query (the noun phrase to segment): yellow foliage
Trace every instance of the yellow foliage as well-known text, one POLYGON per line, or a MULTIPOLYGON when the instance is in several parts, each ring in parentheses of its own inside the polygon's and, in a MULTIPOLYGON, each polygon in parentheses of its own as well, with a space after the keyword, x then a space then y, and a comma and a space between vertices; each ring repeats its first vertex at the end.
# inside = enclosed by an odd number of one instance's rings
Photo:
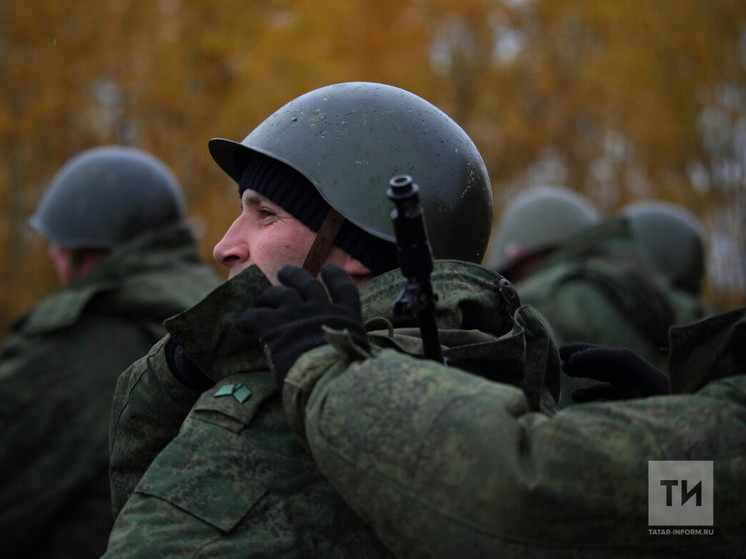
POLYGON ((635 197, 661 197, 684 204, 708 223, 724 208, 739 212, 731 235, 740 235, 740 253, 726 276, 733 279, 710 290, 714 299, 727 291, 729 304, 744 304, 743 211, 746 183, 746 150, 736 131, 746 123, 746 4, 741 0, 376 0, 307 0, 106 0, 86 3, 49 0, 5 0, 0 7, 0 45, 5 71, 0 97, 0 133, 3 149, 0 197, 4 214, 0 236, 3 264, 0 317, 7 322, 53 287, 39 244, 32 241, 25 222, 50 178, 66 160, 80 150, 104 143, 125 143, 149 150, 172 166, 185 185, 194 221, 198 223, 205 260, 237 209, 234 188, 209 157, 205 144, 216 135, 239 140, 275 109, 305 91, 334 82, 356 80, 381 81, 409 89, 446 110, 474 137, 491 172, 498 213, 507 195, 534 181, 555 181, 587 194, 605 211, 612 212, 635 197))

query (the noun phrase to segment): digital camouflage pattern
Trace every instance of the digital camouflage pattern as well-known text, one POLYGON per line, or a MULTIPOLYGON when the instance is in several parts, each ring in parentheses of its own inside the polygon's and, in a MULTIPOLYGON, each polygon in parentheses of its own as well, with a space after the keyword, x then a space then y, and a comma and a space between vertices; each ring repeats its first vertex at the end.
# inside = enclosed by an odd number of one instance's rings
MULTIPOLYGON (((152 347, 148 354, 132 364, 119 378, 115 391, 110 434, 112 499, 115 516, 119 512, 154 458, 178 433, 182 423, 201 393, 185 387, 172 374, 167 364, 163 349, 168 339, 164 338, 152 347)), ((176 337, 195 363, 215 381, 241 371, 266 371, 266 362, 259 342, 234 328, 233 322, 242 309, 254 304, 258 294, 270 284, 257 268, 252 269, 221 283, 200 302, 167 322, 167 328, 177 333, 176 337)))
MULTIPOLYGON (((270 284, 254 265, 223 283, 195 307, 168 321, 168 329, 194 361, 217 385, 200 394, 180 386, 167 368, 162 341, 123 375, 117 388, 115 419, 112 425, 112 476, 116 506, 122 508, 111 535, 107 555, 205 557, 377 557, 390 555, 373 532, 354 514, 319 472, 286 419, 279 393, 274 389, 259 339, 238 331, 232 323, 270 284)), ((559 364, 546 326, 539 320, 531 337, 501 335, 513 331, 512 308, 519 303, 509 285, 500 285, 501 276, 477 265, 454 261, 438 261, 432 279, 439 297, 438 308, 446 356, 465 367, 520 384, 536 408, 553 408, 557 387, 543 377, 557 380, 559 364), (544 365, 534 375, 522 375, 528 359, 544 365), (527 356, 526 347, 537 348, 536 355, 527 356)), ((373 343, 411 352, 422 351, 413 319, 392 317, 391 305, 406 281, 396 269, 378 277, 361 287, 361 303, 373 343)))
POLYGON ((746 308, 672 330, 670 368, 674 387, 704 387, 692 394, 572 406, 553 415, 531 411, 524 394, 516 388, 390 350, 364 361, 340 339, 302 355, 285 380, 284 400, 291 423, 307 443, 320 470, 360 516, 373 527, 392 552, 401 557, 640 557, 738 557, 746 555, 746 453, 746 349, 746 308), (714 535, 653 535, 648 530, 648 464, 649 460, 711 460, 714 464, 714 535))
MULTIPOLYGON (((686 324, 704 317, 704 310, 669 286, 636 242, 624 218, 614 218, 578 234, 554 252, 529 276, 515 284, 522 302, 537 309, 550 323, 558 345, 578 341, 613 347, 628 347, 663 370, 666 365, 669 327, 675 324, 686 324)), ((589 381, 570 377, 563 374, 560 407, 572 404, 571 393, 575 388, 587 385, 589 381)))
POLYGON ((16 327, 4 343, 0 359, 0 463, 3 482, 0 491, 0 550, 4 557, 43 558, 74 558, 99 557, 106 547, 109 530, 113 524, 108 477, 108 429, 114 388, 118 374, 147 351, 165 332, 164 319, 192 305, 219 282, 213 271, 199 262, 194 236, 182 225, 138 237, 116 249, 96 265, 88 275, 42 300, 16 327))
POLYGON ((111 435, 113 500, 119 515, 111 534, 106 557, 317 557, 384 557, 389 555, 372 531, 363 524, 322 477, 298 439, 289 428, 259 340, 236 329, 233 322, 270 284, 258 268, 252 266, 223 283, 195 306, 167 322, 167 329, 194 361, 217 384, 203 393, 184 388, 174 379, 166 363, 163 339, 145 358, 134 364, 118 381, 111 435))

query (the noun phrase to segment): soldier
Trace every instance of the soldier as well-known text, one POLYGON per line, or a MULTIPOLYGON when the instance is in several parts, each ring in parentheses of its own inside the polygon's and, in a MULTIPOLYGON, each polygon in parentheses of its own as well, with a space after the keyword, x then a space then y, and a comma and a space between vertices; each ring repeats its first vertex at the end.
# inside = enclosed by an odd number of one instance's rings
MULTIPOLYGON (((361 310, 373 343, 417 355, 423 351, 415 319, 392 314, 392 303, 406 282, 399 271, 387 188, 392 177, 406 172, 418 182, 434 254, 438 259, 431 278, 437 295, 441 342, 449 362, 521 386, 536 409, 554 404, 543 374, 554 374, 554 397, 559 365, 543 319, 527 308, 517 323, 512 317, 519 299, 499 274, 480 266, 488 240, 492 210, 491 190, 484 163, 474 143, 454 121, 429 102, 399 88, 375 83, 355 82, 325 86, 292 100, 262 122, 241 142, 213 139, 208 146, 217 164, 237 183, 243 210, 214 249, 214 257, 229 269, 229 279, 197 305, 166 323, 170 335, 120 377, 111 434, 113 488, 118 517, 110 538, 107 555, 258 557, 366 557, 390 555, 373 532, 352 512, 318 471, 303 445, 289 428, 262 344, 248 325, 235 320, 272 284, 282 289, 284 264, 294 265, 304 281, 321 271, 331 286, 347 273, 360 288, 361 310)), ((303 350, 304 338, 284 337, 282 328, 275 333, 291 354, 303 350)), ((317 318, 313 305, 298 304, 313 322, 317 318)), ((287 366, 280 352, 273 355, 275 369, 287 366)))
POLYGON ((199 261, 196 242, 185 221, 185 204, 181 185, 164 164, 151 155, 130 147, 106 146, 87 150, 74 157, 57 173, 29 223, 50 242, 49 252, 62 288, 39 302, 13 329, 0 353, 0 460, 3 482, 0 491, 0 548, 6 557, 82 558, 101 557, 113 522, 108 473, 108 426, 116 377, 164 335, 163 320, 192 304, 218 283, 215 273, 199 261))
POLYGON ((575 236, 601 223, 600 213, 590 201, 576 192, 567 188, 558 186, 536 186, 522 192, 509 202, 497 222, 488 265, 500 273, 515 284, 530 275, 552 252, 557 250, 575 236))
POLYGON ((653 263, 667 279, 671 288, 670 293, 676 314, 675 321, 678 325, 690 323, 716 312, 706 306, 702 298, 702 291, 706 268, 705 255, 704 231, 698 217, 682 206, 662 200, 641 200, 628 204, 618 212, 628 221, 633 234, 653 263))
MULTIPOLYGON (((492 258, 495 268, 514 283, 523 304, 532 306, 548 320, 558 343, 583 342, 605 346, 628 347, 660 367, 665 367, 668 328, 676 322, 672 301, 665 282, 640 248, 623 218, 602 219, 589 202, 579 195, 564 188, 540 187, 526 191, 507 206, 498 224, 492 258)), ((585 399, 584 391, 587 381, 563 375, 560 405, 564 407, 585 399)))
MULTIPOLYGON (((321 471, 397 557, 733 557, 746 555, 746 508, 746 462, 743 457, 746 438, 746 307, 671 330, 670 385, 675 394, 572 406, 553 415, 532 411, 524 393, 514 387, 392 350, 376 351, 366 338, 353 283, 338 277, 327 283, 330 300, 317 280, 283 269, 284 291, 265 293, 262 308, 247 310, 240 320, 264 339, 271 358, 281 357, 286 367, 274 371, 292 427, 307 445, 321 471), (304 352, 288 351, 274 334, 282 327, 287 335, 307 340, 304 352), (310 320, 298 301, 312 302, 317 320, 310 320)), ((667 394, 668 375, 627 349, 579 346, 560 346, 565 373, 608 381, 628 399, 642 393, 667 394)))

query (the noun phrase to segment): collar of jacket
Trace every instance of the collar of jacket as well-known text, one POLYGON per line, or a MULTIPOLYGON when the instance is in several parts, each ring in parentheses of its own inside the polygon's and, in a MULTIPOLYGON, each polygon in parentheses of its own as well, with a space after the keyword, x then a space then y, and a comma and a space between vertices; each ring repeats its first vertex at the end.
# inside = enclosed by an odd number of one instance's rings
MULTIPOLYGON (((244 310, 256 304, 257 297, 271 284, 257 266, 251 266, 221 284, 196 305, 164 322, 167 329, 198 367, 214 380, 235 373, 267 369, 267 365, 262 345, 256 337, 238 330, 233 323, 244 310)), ((510 331, 513 326, 512 314, 519 304, 518 298, 509 305, 503 295, 505 289, 502 276, 492 270, 472 263, 453 260, 436 260, 431 280, 438 299, 436 311, 439 328, 450 329, 480 330, 498 336, 510 331)), ((405 326, 417 327, 416 319, 409 317, 393 317, 392 304, 406 282, 400 271, 396 269, 379 276, 361 287, 360 295, 364 319, 383 317, 398 328, 405 326)))
POLYGON ((240 331, 233 323, 243 311, 256 305, 257 300, 264 290, 271 286, 270 282, 257 266, 252 265, 219 285, 196 305, 166 320, 164 324, 174 339, 182 346, 189 357, 208 377, 215 381, 235 373, 267 370, 268 368, 262 345, 255 335, 240 331))
MULTIPOLYGON (((513 326, 513 313, 521 305, 518 296, 510 285, 498 272, 474 263, 456 260, 435 260, 431 280, 434 292, 437 297, 436 308, 436 318, 439 329, 479 330, 498 336, 510 331, 513 326), (506 290, 515 297, 510 301, 506 300, 506 290)), ((417 327, 416 319, 410 317, 393 317, 392 304, 406 284, 406 279, 398 268, 378 276, 361 287, 360 292, 363 314, 366 321, 378 317, 388 320, 395 327, 417 327)))
POLYGON ((677 394, 692 393, 697 391, 713 380, 741 374, 746 370, 746 307, 737 309, 704 319, 689 325, 673 327, 669 332, 670 348, 668 367, 670 373, 672 392, 677 394))
MULTIPOLYGON (((190 229, 183 223, 143 234, 113 251, 102 260, 85 276, 74 281, 68 286, 42 299, 19 324, 19 328, 24 334, 33 335, 41 334, 70 326, 76 323, 95 296, 106 293, 115 294, 132 282, 134 278, 147 272, 172 268, 179 262, 198 262, 197 247, 190 229)), ((120 307, 132 313, 138 303, 132 298, 137 296, 136 290, 128 290, 122 301, 112 302, 111 308, 115 311, 120 307)), ((177 312, 176 305, 172 311, 163 310, 164 317, 177 312)), ((150 296, 154 294, 142 290, 143 295, 150 296)))

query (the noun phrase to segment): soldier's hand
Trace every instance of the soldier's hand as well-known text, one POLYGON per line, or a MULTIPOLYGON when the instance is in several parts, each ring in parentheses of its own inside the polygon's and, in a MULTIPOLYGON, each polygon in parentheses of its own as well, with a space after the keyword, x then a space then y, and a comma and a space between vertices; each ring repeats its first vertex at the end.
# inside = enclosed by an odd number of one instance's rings
POLYGON ((601 400, 610 400, 631 399, 670 393, 670 383, 668 375, 654 366, 630 349, 624 348, 611 348, 585 343, 569 343, 559 347, 563 370, 568 376, 589 378, 600 381, 592 385, 574 390, 571 396, 575 402, 587 402, 601 400))
POLYGON ((277 385, 281 388, 288 371, 303 353, 327 343, 322 326, 348 331, 356 343, 365 350, 370 349, 363 323, 358 289, 345 270, 335 265, 324 265, 320 271, 323 284, 302 268, 291 266, 284 267, 278 273, 278 279, 282 285, 273 286, 264 291, 259 298, 257 306, 249 309, 239 316, 235 324, 241 330, 255 332, 264 342, 271 368, 277 385), (324 286, 329 290, 330 299, 324 286))

